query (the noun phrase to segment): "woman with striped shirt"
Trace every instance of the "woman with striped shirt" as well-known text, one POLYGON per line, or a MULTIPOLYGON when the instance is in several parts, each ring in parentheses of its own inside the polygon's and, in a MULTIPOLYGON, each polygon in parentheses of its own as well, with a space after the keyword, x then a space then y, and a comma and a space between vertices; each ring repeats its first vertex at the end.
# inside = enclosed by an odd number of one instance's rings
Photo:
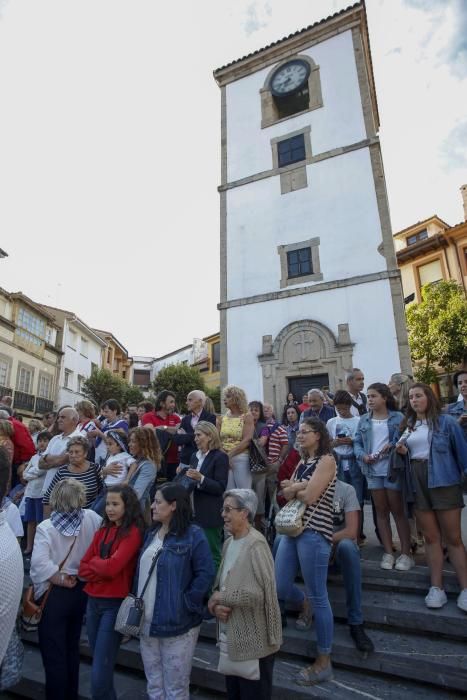
POLYGON ((296 498, 307 505, 303 519, 304 531, 297 537, 283 536, 280 541, 275 560, 276 583, 279 602, 283 613, 300 566, 308 597, 314 611, 318 654, 314 664, 302 670, 296 680, 299 685, 311 685, 332 679, 331 652, 333 633, 333 617, 327 593, 327 572, 332 543, 333 525, 333 499, 336 482, 336 463, 331 453, 330 440, 325 424, 316 418, 304 418, 297 434, 297 442, 302 458, 291 479, 280 482, 281 493, 287 501, 296 498))
POLYGON ((70 439, 67 446, 67 451, 69 463, 58 469, 43 497, 43 505, 48 506, 52 491, 57 483, 64 479, 73 478, 82 483, 85 488, 86 494, 86 499, 85 508, 89 508, 96 499, 103 487, 102 471, 101 467, 87 460, 89 445, 87 437, 77 436, 70 439))

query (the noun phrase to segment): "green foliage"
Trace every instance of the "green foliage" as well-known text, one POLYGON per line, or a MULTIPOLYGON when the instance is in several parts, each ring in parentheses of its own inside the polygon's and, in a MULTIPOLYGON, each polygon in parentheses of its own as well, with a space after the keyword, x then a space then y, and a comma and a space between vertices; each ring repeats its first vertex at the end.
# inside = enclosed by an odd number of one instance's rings
POLYGON ((467 342, 467 303, 463 289, 455 281, 443 281, 436 284, 427 285, 422 288, 422 303, 410 305, 407 311, 407 325, 412 358, 418 365, 415 375, 418 380, 430 383, 436 380, 436 369, 437 365, 447 372, 451 372, 456 365, 462 363, 466 354, 467 342))
POLYGON ((123 404, 125 406, 136 406, 146 398, 140 388, 136 386, 130 385, 125 382, 123 404))
POLYGON ((206 394, 210 397, 213 402, 215 407, 216 413, 221 413, 221 390, 220 386, 213 388, 206 388, 206 394))
POLYGON ((186 407, 185 403, 187 394, 196 389, 206 391, 205 380, 197 369, 183 364, 176 364, 170 365, 162 369, 157 375, 152 385, 153 390, 156 395, 161 391, 165 389, 173 392, 176 397, 177 407, 179 411, 185 411, 186 407))
POLYGON ((112 374, 109 370, 103 369, 98 369, 93 371, 90 377, 83 381, 83 393, 85 397, 95 402, 99 408, 102 403, 109 399, 115 399, 125 408, 128 404, 135 405, 144 399, 144 396, 139 388, 131 386, 121 378, 112 374))

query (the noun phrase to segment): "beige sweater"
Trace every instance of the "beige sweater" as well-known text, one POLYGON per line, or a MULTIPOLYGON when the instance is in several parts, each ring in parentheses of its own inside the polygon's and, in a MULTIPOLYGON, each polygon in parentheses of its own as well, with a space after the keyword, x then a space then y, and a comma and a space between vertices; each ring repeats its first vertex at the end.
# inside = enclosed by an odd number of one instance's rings
MULTIPOLYGON (((252 527, 225 583, 220 591, 221 597, 220 603, 233 609, 226 626, 228 657, 234 661, 257 659, 262 658, 277 652, 282 643, 281 617, 276 590, 273 559, 268 544, 263 536, 252 527)), ((214 586, 214 590, 219 590, 220 573, 218 573, 214 586)))

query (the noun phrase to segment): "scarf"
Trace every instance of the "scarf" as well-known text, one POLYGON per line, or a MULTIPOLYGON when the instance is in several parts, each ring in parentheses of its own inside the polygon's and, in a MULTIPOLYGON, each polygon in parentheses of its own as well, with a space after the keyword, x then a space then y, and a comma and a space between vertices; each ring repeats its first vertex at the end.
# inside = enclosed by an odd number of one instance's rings
POLYGON ((57 511, 53 511, 50 516, 52 524, 58 532, 65 536, 77 536, 80 531, 81 525, 84 515, 84 509, 76 509, 69 512, 63 513, 57 511))

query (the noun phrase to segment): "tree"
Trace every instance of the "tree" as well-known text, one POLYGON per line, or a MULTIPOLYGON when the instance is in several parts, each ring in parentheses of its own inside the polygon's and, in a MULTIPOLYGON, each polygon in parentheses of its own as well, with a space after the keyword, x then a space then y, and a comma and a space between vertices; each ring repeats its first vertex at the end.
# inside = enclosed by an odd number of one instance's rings
POLYGON ((99 408, 103 402, 109 399, 116 399, 119 403, 123 403, 124 382, 120 378, 113 375, 109 370, 103 369, 97 369, 92 372, 90 377, 84 380, 82 388, 85 396, 96 403, 99 408))
POLYGON ((214 404, 217 413, 221 413, 221 390, 220 386, 213 388, 206 388, 206 394, 210 397, 214 404))
POLYGON ((156 395, 163 390, 169 390, 175 394, 177 405, 179 410, 184 409, 187 394, 196 389, 206 391, 205 380, 197 369, 183 364, 170 365, 164 368, 158 373, 153 382, 153 390, 156 395))
POLYGON ((467 303, 463 289, 455 281, 443 281, 436 284, 427 285, 422 288, 422 301, 418 304, 412 304, 407 310, 407 323, 412 360, 419 365, 415 373, 417 380, 429 383, 436 381, 436 366, 440 367, 447 372, 452 372, 456 365, 463 362, 466 354, 467 342, 467 303))
POLYGON ((145 397, 143 393, 139 387, 127 384, 128 383, 124 382, 123 400, 123 404, 125 407, 130 406, 137 406, 140 402, 144 401, 145 397))

